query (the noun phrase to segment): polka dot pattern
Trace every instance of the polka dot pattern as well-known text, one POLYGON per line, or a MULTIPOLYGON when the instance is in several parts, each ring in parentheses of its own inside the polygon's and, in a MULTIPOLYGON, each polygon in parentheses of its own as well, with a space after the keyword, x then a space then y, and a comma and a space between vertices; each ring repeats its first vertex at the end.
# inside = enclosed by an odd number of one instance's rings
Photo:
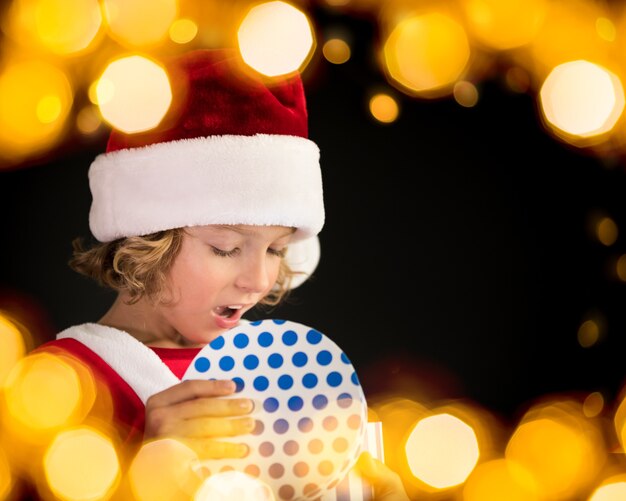
POLYGON ((248 473, 270 486, 277 500, 313 500, 339 483, 355 463, 364 438, 367 419, 367 405, 354 368, 349 359, 334 342, 320 332, 305 325, 283 320, 261 320, 240 325, 214 340, 196 356, 183 379, 231 379, 236 383, 237 391, 234 397, 251 398, 255 404, 252 416, 255 420, 254 432, 237 438, 248 445, 250 452, 247 457, 202 461, 203 471, 215 472, 232 469, 248 473))

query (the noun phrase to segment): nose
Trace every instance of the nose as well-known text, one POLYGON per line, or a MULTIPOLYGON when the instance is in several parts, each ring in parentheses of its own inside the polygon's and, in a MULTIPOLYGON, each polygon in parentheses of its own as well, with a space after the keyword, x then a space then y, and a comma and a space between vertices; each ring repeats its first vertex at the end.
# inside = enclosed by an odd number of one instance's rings
POLYGON ((236 283, 237 287, 247 292, 256 293, 264 292, 270 285, 270 280, 268 267, 266 261, 266 255, 261 256, 256 256, 248 258, 242 263, 242 267, 237 276, 236 283))

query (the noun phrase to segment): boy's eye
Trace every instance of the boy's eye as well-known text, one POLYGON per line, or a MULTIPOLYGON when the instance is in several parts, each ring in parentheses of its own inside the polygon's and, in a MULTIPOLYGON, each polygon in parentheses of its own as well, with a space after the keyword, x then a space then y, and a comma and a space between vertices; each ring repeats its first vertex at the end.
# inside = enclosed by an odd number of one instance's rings
POLYGON ((232 257, 236 255, 238 251, 238 247, 231 250, 225 251, 227 250, 222 250, 216 247, 212 246, 211 247, 211 248, 214 254, 221 257, 232 257))

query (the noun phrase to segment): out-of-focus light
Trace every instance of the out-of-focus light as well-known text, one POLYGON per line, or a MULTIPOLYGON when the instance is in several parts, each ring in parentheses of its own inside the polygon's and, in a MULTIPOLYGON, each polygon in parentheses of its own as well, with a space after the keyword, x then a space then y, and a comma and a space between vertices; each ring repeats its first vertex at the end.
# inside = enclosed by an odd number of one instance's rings
POLYGON ((158 125, 169 109, 172 99, 172 93, 168 76, 163 67, 156 63, 141 56, 129 56, 115 61, 108 65, 99 80, 96 88, 97 100, 103 118, 112 126, 126 133, 134 133, 149 130, 158 125))
POLYGON ((598 416, 602 412, 604 408, 605 402, 603 395, 599 392, 592 392, 587 396, 583 402, 583 412, 586 417, 591 418, 598 416))
POLYGON ((176 18, 178 11, 178 0, 103 0, 104 11, 112 37, 124 45, 135 47, 147 47, 157 45, 167 37, 170 27, 176 18))
POLYGON ((194 496, 194 501, 274 501, 275 497, 271 489, 268 485, 257 479, 244 473, 236 471, 229 471, 221 473, 213 474, 206 479, 194 496))
POLYGON ((198 457, 192 449, 178 441, 171 439, 161 439, 145 443, 138 452, 133 459, 128 472, 129 481, 134 497, 138 501, 152 501, 157 500, 188 501, 197 489, 200 483, 200 477, 195 474, 192 468, 198 457))
POLYGON ((562 132, 566 134, 586 138, 600 135, 611 130, 622 113, 624 106, 624 92, 618 77, 607 69, 588 61, 578 60, 561 64, 552 70, 542 85, 540 92, 541 109, 548 126, 557 133, 562 132))
POLYGON ((621 446, 622 451, 626 451, 626 388, 622 388, 621 394, 616 400, 618 405, 613 417, 613 421, 615 432, 621 446))
POLYGON ((0 312, 0 343, 2 347, 0 351, 0 390, 4 387, 8 374, 18 362, 25 355, 26 349, 23 337, 21 332, 15 324, 8 318, 0 312))
POLYGON ((73 100, 73 92, 69 81, 64 72, 48 63, 41 61, 27 61, 8 65, 0 75, 0 156, 8 155, 24 157, 38 153, 52 146, 61 137, 73 100))
POLYGON ((476 87, 473 83, 466 81, 459 81, 454 85, 453 90, 453 95, 457 103, 464 107, 473 107, 477 104, 479 97, 478 91, 476 87))
POLYGON ((169 32, 170 39, 176 43, 180 44, 184 44, 188 43, 194 39, 198 32, 198 25, 193 20, 182 18, 174 21, 170 27, 169 32))
POLYGON ((555 67, 569 61, 582 59, 597 62, 601 64, 608 64, 612 47, 610 43, 599 36, 596 23, 599 18, 608 18, 607 14, 601 7, 602 3, 585 0, 550 0, 545 18, 535 37, 527 47, 532 64, 540 79, 545 79, 545 75, 555 67))
POLYGON ((505 457, 520 464, 531 473, 537 482, 540 492, 549 499, 569 499, 588 487, 600 470, 606 460, 606 454, 602 434, 582 413, 582 405, 565 402, 558 405, 550 405, 530 411, 511 437, 506 447, 505 457))
POLYGON ((581 347, 587 348, 593 346, 598 340, 600 336, 600 328, 598 324, 592 319, 588 319, 583 322, 579 327, 577 335, 578 341, 581 347))
POLYGON ((620 474, 611 477, 603 481, 592 493, 588 500, 589 501, 623 501, 626 497, 626 475, 620 474))
POLYGON ((409 466, 414 476, 429 485, 438 489, 446 489, 463 483, 476 465, 480 454, 476 436, 473 430, 468 424, 452 415, 444 413, 426 417, 415 424, 406 441, 405 449, 409 466))
POLYGON ((63 55, 73 55, 85 51, 94 45, 96 38, 100 31, 102 20, 100 5, 97 0, 14 0, 9 11, 8 22, 9 27, 8 32, 19 42, 26 45, 39 45, 56 54, 63 55))
POLYGON ((370 98, 369 105, 370 112, 375 119, 383 123, 390 123, 395 121, 399 114, 399 106, 395 99, 390 95, 383 93, 379 93, 370 98))
POLYGON ((524 93, 528 91, 530 87, 530 76, 526 70, 518 66, 513 66, 506 71, 505 78, 507 86, 513 91, 519 93, 524 93))
POLYGON ((312 27, 305 13, 285 2, 279 1, 272 1, 260 4, 254 7, 246 14, 239 27, 237 33, 238 46, 243 59, 250 67, 267 76, 276 76, 291 73, 303 69, 310 59, 314 45, 314 37, 312 27))
POLYGON ((596 29, 599 36, 603 39, 609 42, 615 41, 616 37, 616 28, 614 23, 609 18, 605 17, 598 17, 596 20, 596 29))
POLYGON ((88 135, 92 134, 98 130, 102 123, 102 121, 96 107, 92 105, 87 105, 82 108, 77 115, 76 122, 77 129, 84 135, 88 135))
POLYGON ((391 81, 399 84, 405 92, 426 97, 436 97, 449 94, 454 83, 461 77, 467 66, 470 56, 470 46, 463 26, 449 16, 436 12, 410 17, 400 21, 387 38, 383 47, 385 68, 391 81))
POLYGON ((86 412, 82 404, 82 389, 78 374, 74 368, 60 357, 45 353, 29 354, 20 360, 14 367, 7 378, 5 395, 7 408, 10 414, 15 421, 25 428, 25 433, 40 432, 57 429, 83 417, 86 412))
POLYGON ((468 27, 476 38, 489 48, 496 50, 506 50, 522 46, 530 42, 536 34, 546 14, 547 4, 546 0, 463 0, 462 4, 466 14, 468 27))
POLYGON ((0 445, 0 500, 10 499, 8 497, 13 485, 13 477, 10 465, 5 453, 0 445))
MULTIPOLYGON (((78 428, 65 431, 57 435, 47 450, 43 459, 45 476, 52 492, 60 499, 70 501, 80 501, 102 499, 107 499, 117 486, 120 476, 120 465, 117 453, 114 446, 109 438, 93 428, 83 426, 78 428)), ((154 472, 156 476, 162 472, 154 472)))
POLYGON ((521 465, 505 459, 495 459, 480 464, 473 470, 463 486, 463 501, 539 501, 543 499, 540 495, 535 481, 531 473, 521 465))
POLYGON ((342 64, 348 61, 351 55, 351 48, 345 40, 338 38, 332 38, 325 42, 322 48, 322 52, 325 58, 332 64, 342 64))
POLYGON ((618 278, 622 281, 626 282, 626 254, 622 254, 618 259, 616 265, 616 271, 618 278))
POLYGON ((606 246, 612 246, 616 241, 619 233, 617 225, 613 219, 609 217, 603 217, 598 220, 596 227, 596 235, 599 242, 606 246))

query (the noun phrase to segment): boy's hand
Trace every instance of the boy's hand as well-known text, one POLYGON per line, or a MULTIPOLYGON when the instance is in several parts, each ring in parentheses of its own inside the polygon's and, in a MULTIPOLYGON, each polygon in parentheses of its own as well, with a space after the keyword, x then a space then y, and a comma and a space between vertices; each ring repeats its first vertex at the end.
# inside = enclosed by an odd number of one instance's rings
POLYGON ((150 397, 145 405, 145 439, 152 439, 169 437, 178 439, 193 449, 201 459, 236 458, 245 457, 248 452, 247 445, 214 439, 228 437, 249 433, 254 430, 255 420, 251 417, 243 417, 252 411, 254 406, 250 399, 220 398, 234 393, 236 386, 231 380, 186 380, 150 397))
POLYGON ((372 485, 374 492, 374 501, 409 501, 409 498, 404 487, 400 476, 382 462, 374 458, 367 452, 363 452, 359 457, 356 465, 358 473, 368 482, 372 485))

